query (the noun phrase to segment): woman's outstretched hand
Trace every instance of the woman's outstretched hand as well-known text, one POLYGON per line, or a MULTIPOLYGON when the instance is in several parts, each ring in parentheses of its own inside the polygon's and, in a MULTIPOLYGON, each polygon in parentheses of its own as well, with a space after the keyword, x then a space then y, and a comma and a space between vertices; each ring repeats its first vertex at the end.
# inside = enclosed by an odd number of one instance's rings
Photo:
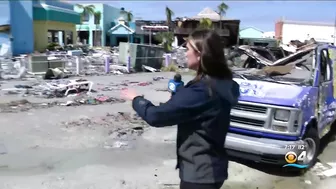
POLYGON ((122 98, 130 100, 132 100, 137 96, 139 96, 135 93, 137 92, 133 89, 123 89, 122 91, 121 89, 121 94, 122 98))

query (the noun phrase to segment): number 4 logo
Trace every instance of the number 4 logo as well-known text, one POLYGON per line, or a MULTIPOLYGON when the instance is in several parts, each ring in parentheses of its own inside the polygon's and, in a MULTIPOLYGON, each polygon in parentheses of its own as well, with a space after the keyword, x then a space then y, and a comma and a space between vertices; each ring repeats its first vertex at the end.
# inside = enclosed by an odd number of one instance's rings
POLYGON ((297 160, 299 161, 303 161, 303 163, 306 159, 306 151, 302 151, 300 155, 298 156, 297 160))

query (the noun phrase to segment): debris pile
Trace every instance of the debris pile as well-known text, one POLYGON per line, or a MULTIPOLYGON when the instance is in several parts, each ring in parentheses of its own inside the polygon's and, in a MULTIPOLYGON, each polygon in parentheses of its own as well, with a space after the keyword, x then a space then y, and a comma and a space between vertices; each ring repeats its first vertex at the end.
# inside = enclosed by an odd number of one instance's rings
POLYGON ((30 95, 45 98, 53 98, 57 97, 58 98, 65 97, 71 94, 77 94, 95 92, 92 88, 93 84, 94 83, 85 79, 78 79, 74 80, 53 80, 49 82, 37 83, 36 83, 29 85, 15 85, 14 88, 6 88, 1 90, 4 91, 8 94, 20 94, 23 96, 28 96, 30 95))
POLYGON ((111 82, 110 84, 106 85, 97 84, 98 86, 98 90, 104 91, 108 91, 121 90, 126 89, 126 87, 131 86, 146 86, 154 84, 151 82, 143 82, 133 81, 125 80, 118 83, 111 82))
POLYGON ((90 96, 86 95, 83 95, 72 100, 64 102, 56 101, 44 103, 37 103, 29 102, 29 101, 25 99, 21 100, 12 101, 8 103, 0 103, 0 113, 12 113, 23 112, 28 111, 32 109, 41 109, 48 108, 56 106, 71 106, 92 105, 96 105, 106 103, 114 104, 115 103, 123 103, 126 101, 125 100, 113 97, 109 97, 100 95, 95 97, 90 96))
POLYGON ((24 100, 20 100, 12 101, 8 103, 1 103, 0 106, 0 113, 12 113, 23 112, 28 111, 32 109, 40 109, 49 108, 59 104, 59 102, 43 103, 34 103, 27 101, 29 100, 22 99, 24 100))
POLYGON ((24 55, 23 57, 8 59, 10 58, 0 58, 0 79, 6 79, 4 80, 15 79, 19 79, 25 77, 26 75, 27 77, 25 64, 24 59, 24 55))
POLYGON ((115 113, 108 113, 104 116, 100 117, 88 118, 82 118, 78 120, 67 122, 62 122, 62 126, 68 129, 76 127, 84 127, 92 129, 99 127, 104 127, 109 128, 108 134, 111 138, 116 139, 122 139, 126 137, 134 136, 134 137, 142 135, 147 124, 138 116, 136 114, 132 114, 128 112, 119 112, 115 113))
POLYGON ((78 96, 73 100, 68 101, 64 103, 59 104, 65 106, 72 106, 89 105, 97 105, 105 103, 113 103, 111 104, 118 103, 124 103, 125 101, 126 100, 117 98, 113 97, 110 97, 102 95, 99 95, 95 97, 93 97, 85 95, 81 96, 82 95, 78 96))
MULTIPOLYGON (((88 75, 93 76, 114 74, 119 75, 134 72, 133 66, 130 68, 126 66, 127 63, 121 61, 119 55, 119 47, 111 48, 107 47, 95 48, 90 48, 84 45, 66 45, 68 46, 50 49, 43 53, 36 52, 30 55, 23 55, 11 58, 0 58, 0 78, 5 79, 17 79, 30 76, 31 77, 35 77, 46 72, 48 72, 46 79, 50 76, 56 79, 70 77, 76 75, 88 75)), ((180 67, 185 67, 186 65, 185 48, 178 48, 173 53, 170 60, 176 60, 174 62, 180 67)), ((150 61, 145 53, 144 57, 136 57, 145 60, 142 61, 140 71, 155 72, 160 71, 161 65, 161 61, 158 67, 155 68, 148 66, 150 61)), ((159 57, 155 57, 161 60, 161 55, 159 57)), ((162 59, 164 59, 165 55, 163 55, 162 59)))
POLYGON ((172 55, 172 59, 175 60, 176 64, 180 67, 182 68, 186 68, 187 66, 186 51, 186 49, 181 47, 182 48, 177 48, 172 55))

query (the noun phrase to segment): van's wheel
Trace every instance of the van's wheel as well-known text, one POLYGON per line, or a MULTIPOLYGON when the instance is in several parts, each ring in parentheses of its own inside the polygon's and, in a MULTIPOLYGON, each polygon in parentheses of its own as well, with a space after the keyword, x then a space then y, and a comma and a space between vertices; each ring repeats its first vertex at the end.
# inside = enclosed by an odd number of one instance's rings
POLYGON ((304 143, 305 141, 306 153, 306 159, 304 163, 305 164, 309 165, 308 166, 306 169, 306 170, 310 168, 315 165, 315 162, 316 164, 318 153, 319 155, 320 139, 317 130, 314 128, 310 127, 306 133, 303 138, 304 143))
MULTIPOLYGON (((317 160, 317 157, 319 153, 320 141, 317 130, 314 128, 310 127, 306 132, 303 138, 304 143, 305 141, 306 160, 302 163, 309 166, 303 169, 298 168, 294 168, 290 167, 286 168, 286 172, 291 172, 299 175, 302 174, 303 174, 313 166, 314 166, 317 160)), ((297 154, 298 157, 301 154, 297 154)))

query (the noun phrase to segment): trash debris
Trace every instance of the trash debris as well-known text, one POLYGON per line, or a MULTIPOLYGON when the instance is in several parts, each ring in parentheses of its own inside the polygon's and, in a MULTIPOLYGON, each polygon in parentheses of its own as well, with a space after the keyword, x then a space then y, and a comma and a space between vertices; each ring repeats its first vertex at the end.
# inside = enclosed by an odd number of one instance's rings
POLYGON ((313 183, 309 180, 305 180, 304 182, 307 184, 311 185, 313 183))
POLYGON ((34 88, 32 86, 26 85, 16 85, 13 87, 17 88, 21 88, 25 89, 34 88))
POLYGON ((162 79, 166 79, 164 77, 160 76, 155 76, 157 77, 153 77, 153 81, 158 81, 162 79))
POLYGON ((168 88, 164 88, 160 89, 161 88, 157 89, 154 90, 164 92, 169 92, 168 88))
POLYGON ((336 167, 335 163, 328 163, 329 169, 325 170, 324 171, 319 173, 318 176, 320 176, 321 179, 324 179, 330 177, 336 176, 336 167))
POLYGON ((61 70, 61 68, 49 68, 46 72, 45 77, 44 75, 44 79, 61 79, 69 77, 70 76, 66 74, 67 71, 65 69, 61 70))
POLYGON ((0 57, 4 57, 8 58, 12 56, 12 48, 10 43, 2 43, 1 46, 0 53, 0 57))
POLYGON ((128 143, 125 141, 116 141, 111 145, 109 145, 106 141, 104 147, 105 149, 116 148, 120 148, 128 146, 128 143))
POLYGON ((38 109, 49 108, 55 106, 71 106, 92 105, 96 105, 104 103, 123 103, 126 101, 123 99, 121 99, 113 97, 108 97, 99 95, 95 97, 84 95, 86 96, 84 96, 79 95, 81 96, 79 96, 73 100, 68 100, 64 102, 56 101, 48 103, 32 103, 25 99, 22 100, 12 101, 8 103, 1 103, 0 106, 0 113, 12 113, 23 112, 28 111, 32 109, 38 109))
POLYGON ((0 90, 7 92, 5 93, 8 94, 22 94, 26 96, 31 95, 39 97, 48 98, 53 98, 57 97, 58 98, 65 97, 71 94, 76 94, 87 93, 96 92, 96 91, 92 89, 93 84, 94 83, 85 79, 78 79, 76 80, 54 80, 50 82, 46 82, 29 86, 27 85, 16 85, 15 88, 5 88, 0 90))
POLYGON ((19 67, 18 73, 15 75, 11 74, 7 74, 7 75, 0 70, 0 79, 8 80, 13 79, 18 79, 23 78, 26 74, 26 69, 25 67, 21 67, 20 69, 19 67))
POLYGON ((98 127, 104 127, 109 129, 108 134, 109 138, 113 141, 105 143, 104 148, 118 148, 122 146, 127 146, 129 145, 127 141, 136 139, 136 137, 140 136, 144 133, 145 129, 148 125, 139 117, 135 114, 133 114, 126 112, 120 112, 116 113, 108 113, 104 116, 98 117, 85 117, 78 120, 71 121, 67 122, 62 122, 61 124, 65 129, 77 128, 82 127, 95 130, 98 127))
POLYGON ((123 73, 128 73, 128 70, 126 66, 116 65, 111 65, 110 68, 117 73, 120 73, 118 72, 123 73))
POLYGON ((150 72, 160 72, 160 70, 153 68, 149 66, 142 65, 143 69, 150 72))
POLYGON ((152 82, 141 82, 136 85, 140 86, 147 86, 152 84, 152 82))

